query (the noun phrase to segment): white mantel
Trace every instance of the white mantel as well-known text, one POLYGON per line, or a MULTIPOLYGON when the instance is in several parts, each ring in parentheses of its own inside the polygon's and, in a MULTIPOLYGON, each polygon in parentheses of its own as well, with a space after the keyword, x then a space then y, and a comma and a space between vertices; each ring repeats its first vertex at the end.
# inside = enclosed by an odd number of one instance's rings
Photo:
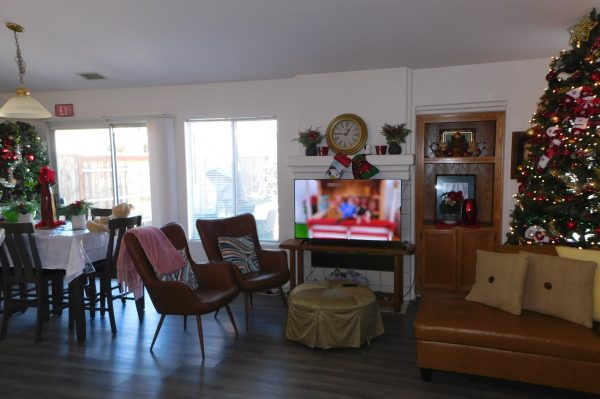
MULTIPOLYGON (((393 178, 405 180, 410 180, 410 171, 414 164, 414 154, 398 155, 367 155, 367 161, 378 168, 381 176, 374 177, 393 178)), ((315 178, 320 177, 324 177, 327 169, 333 161, 333 156, 287 156, 287 165, 294 176, 315 178)), ((347 168, 351 171, 351 165, 347 168)))

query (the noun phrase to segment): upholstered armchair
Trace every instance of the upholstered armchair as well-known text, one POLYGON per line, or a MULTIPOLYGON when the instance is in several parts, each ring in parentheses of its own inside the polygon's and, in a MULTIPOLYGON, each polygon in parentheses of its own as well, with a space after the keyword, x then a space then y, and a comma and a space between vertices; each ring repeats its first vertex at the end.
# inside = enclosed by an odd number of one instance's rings
POLYGON ((260 265, 260 271, 243 274, 238 267, 232 265, 240 290, 245 293, 245 309, 246 329, 249 329, 249 313, 252 302, 252 293, 278 288, 284 304, 287 308, 287 302, 282 287, 291 278, 287 262, 287 254, 281 250, 262 250, 258 237, 255 218, 252 214, 246 213, 228 218, 207 220, 200 219, 195 222, 207 256, 210 261, 223 261, 223 256, 219 244, 219 237, 241 237, 250 236, 254 244, 254 248, 260 265))

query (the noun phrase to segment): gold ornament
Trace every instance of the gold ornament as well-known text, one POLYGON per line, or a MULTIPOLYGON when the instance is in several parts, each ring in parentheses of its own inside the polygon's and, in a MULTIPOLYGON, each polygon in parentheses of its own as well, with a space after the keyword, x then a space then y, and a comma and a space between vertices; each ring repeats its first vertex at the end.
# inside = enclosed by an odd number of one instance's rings
POLYGON ((533 136, 537 133, 536 132, 534 128, 529 128, 527 131, 527 135, 529 136, 533 136))
POLYGON ((554 115, 555 116, 550 117, 550 121, 551 123, 556 124, 560 122, 560 118, 558 116, 554 115))
POLYGON ((567 29, 570 35, 570 44, 574 45, 579 48, 581 45, 581 41, 588 41, 590 33, 594 27, 599 23, 595 21, 591 21, 589 17, 585 16, 576 24, 572 26, 567 29))
POLYGON ((584 57, 584 61, 588 63, 593 63, 594 61, 594 56, 592 54, 588 54, 584 57))

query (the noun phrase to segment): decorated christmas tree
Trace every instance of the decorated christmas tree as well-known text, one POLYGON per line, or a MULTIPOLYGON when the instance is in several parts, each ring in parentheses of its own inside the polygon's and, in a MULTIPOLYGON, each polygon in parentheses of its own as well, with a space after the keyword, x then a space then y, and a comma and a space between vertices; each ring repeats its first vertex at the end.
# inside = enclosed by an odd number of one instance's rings
POLYGON ((541 97, 527 133, 526 156, 523 164, 519 166, 517 202, 513 211, 507 243, 516 244, 550 243, 588 248, 600 246, 600 200, 598 190, 600 182, 600 30, 599 19, 594 8, 589 16, 581 19, 579 23, 569 28, 571 49, 562 51, 558 57, 553 56, 547 76, 548 87, 541 97))
POLYGON ((39 198, 38 173, 41 167, 48 164, 48 156, 45 142, 41 140, 34 127, 28 123, 7 121, 0 124, 0 204, 15 201, 35 201, 39 198))

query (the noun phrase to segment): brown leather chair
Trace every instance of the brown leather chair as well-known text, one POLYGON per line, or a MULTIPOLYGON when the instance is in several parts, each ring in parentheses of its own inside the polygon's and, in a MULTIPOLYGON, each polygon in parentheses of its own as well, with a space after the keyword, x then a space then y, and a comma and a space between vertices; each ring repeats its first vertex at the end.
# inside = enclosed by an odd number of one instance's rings
POLYGON ((234 274, 228 264, 224 262, 201 264, 196 264, 191 258, 184 230, 179 224, 171 223, 161 228, 165 234, 177 249, 184 250, 198 283, 199 288, 193 291, 185 283, 176 281, 161 281, 156 274, 136 236, 132 234, 126 234, 123 240, 155 308, 161 317, 151 344, 150 351, 152 350, 166 315, 196 315, 200 345, 203 359, 205 355, 201 319, 201 315, 216 311, 225 306, 237 337, 238 331, 229 304, 239 293, 234 274))
POLYGON ((249 310, 252 303, 252 292, 266 291, 273 288, 278 288, 285 307, 287 303, 282 287, 291 278, 287 262, 287 254, 281 250, 265 250, 261 248, 258 237, 255 218, 252 214, 246 213, 229 218, 208 220, 199 219, 195 222, 207 256, 210 261, 222 261, 223 259, 218 242, 218 237, 238 237, 249 236, 253 238, 255 250, 261 267, 261 272, 256 273, 242 274, 238 268, 232 265, 240 289, 245 295, 245 308, 246 330, 249 325, 249 310))

